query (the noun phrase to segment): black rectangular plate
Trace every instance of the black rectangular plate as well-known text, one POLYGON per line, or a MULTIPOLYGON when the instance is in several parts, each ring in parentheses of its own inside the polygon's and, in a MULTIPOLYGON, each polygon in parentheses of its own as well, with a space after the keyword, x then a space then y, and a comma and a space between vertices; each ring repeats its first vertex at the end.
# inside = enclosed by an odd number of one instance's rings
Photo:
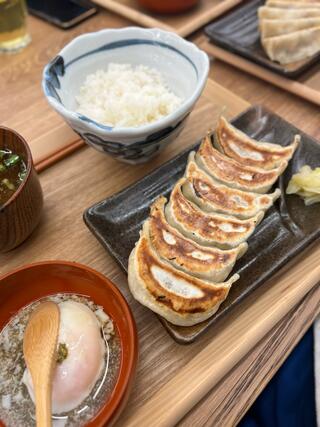
POLYGON ((227 12, 205 28, 205 33, 213 43, 233 53, 240 55, 281 75, 292 78, 298 77, 318 61, 320 54, 317 54, 305 60, 289 64, 282 65, 269 59, 261 45, 258 24, 257 8, 265 4, 265 0, 250 0, 241 3, 239 6, 227 12))
MULTIPOLYGON (((320 166, 320 144, 275 114, 260 106, 253 106, 232 121, 234 125, 255 139, 287 145, 292 141, 295 134, 299 133, 302 137, 302 141, 284 174, 280 178, 279 183, 282 193, 280 200, 268 211, 264 219, 250 238, 248 251, 237 263, 233 272, 240 273, 240 279, 232 288, 228 297, 215 315, 205 322, 191 327, 181 327, 173 325, 161 318, 160 319, 174 339, 181 343, 189 343, 238 304, 249 294, 274 274, 291 259, 320 236, 320 203, 306 207, 298 196, 284 194, 291 175, 297 172, 301 166, 307 164, 313 167, 320 166)), ((84 214, 84 220, 89 228, 102 244, 115 258, 123 269, 127 272, 128 258, 138 238, 143 221, 148 217, 150 205, 160 195, 168 196, 175 182, 183 175, 189 151, 198 147, 197 143, 126 189, 89 208, 84 214)))

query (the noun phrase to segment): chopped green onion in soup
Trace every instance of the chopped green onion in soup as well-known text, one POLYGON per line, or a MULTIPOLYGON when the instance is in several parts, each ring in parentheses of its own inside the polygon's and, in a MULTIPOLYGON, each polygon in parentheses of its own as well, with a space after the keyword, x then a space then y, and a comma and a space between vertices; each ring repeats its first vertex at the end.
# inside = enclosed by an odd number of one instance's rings
POLYGON ((24 180, 26 176, 27 170, 26 165, 22 157, 8 149, 1 149, 0 152, 0 206, 5 204, 11 197, 19 187, 24 180))

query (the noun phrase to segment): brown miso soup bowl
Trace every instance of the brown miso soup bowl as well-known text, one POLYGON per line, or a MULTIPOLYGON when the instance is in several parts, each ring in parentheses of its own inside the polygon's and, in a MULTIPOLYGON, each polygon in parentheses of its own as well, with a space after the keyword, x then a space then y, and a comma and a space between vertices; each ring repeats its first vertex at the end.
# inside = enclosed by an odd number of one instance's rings
POLYGON ((140 4, 147 9, 153 12, 159 13, 174 14, 183 12, 188 10, 198 4, 200 0, 139 0, 140 4))
MULTIPOLYGON (((33 164, 32 155, 29 147, 23 137, 13 130, 0 125, 0 150, 8 149, 22 157, 26 166, 26 176, 12 196, 2 205, 0 201, 0 252, 6 252, 16 247, 24 241, 33 231, 39 222, 43 205, 43 195, 39 180, 33 164)), ((2 178, 4 172, 0 172, 0 181, 2 178)))
MULTIPOLYGON (((103 308, 113 321, 120 341, 121 351, 119 371, 113 389, 101 406, 100 410, 86 423, 86 427, 94 427, 113 426, 127 402, 135 377, 138 359, 138 339, 135 321, 130 308, 125 298, 113 282, 103 275, 90 267, 73 262, 55 260, 57 261, 46 261, 23 266, 0 277, 0 332, 14 315, 21 309, 38 300, 59 294, 75 294, 79 296, 84 296, 103 308)), ((0 412, 0 427, 6 427, 5 422, 0 412)))

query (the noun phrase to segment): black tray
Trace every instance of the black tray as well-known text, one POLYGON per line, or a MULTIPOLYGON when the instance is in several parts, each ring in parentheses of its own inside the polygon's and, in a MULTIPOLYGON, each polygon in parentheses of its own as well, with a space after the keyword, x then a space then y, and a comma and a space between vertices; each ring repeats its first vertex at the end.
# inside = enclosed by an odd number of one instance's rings
POLYGON ((213 43, 227 50, 244 57, 273 71, 279 74, 290 78, 294 78, 298 77, 318 61, 320 57, 319 53, 305 60, 289 64, 282 65, 269 59, 262 46, 260 40, 260 35, 258 27, 258 23, 257 8, 265 4, 265 0, 250 0, 243 2, 235 8, 227 12, 205 28, 205 33, 213 43))
MULTIPOLYGON (((286 145, 290 143, 297 132, 302 136, 302 141, 284 174, 280 178, 279 183, 282 193, 280 200, 268 211, 264 219, 250 238, 248 251, 237 263, 233 271, 241 274, 240 278, 230 292, 228 297, 215 315, 205 322, 191 327, 181 327, 173 325, 161 318, 160 319, 174 339, 181 343, 189 343, 228 312, 254 290, 274 274, 291 259, 320 236, 320 203, 307 207, 301 199, 294 195, 286 196, 285 191, 290 177, 302 166, 306 164, 315 167, 320 165, 320 144, 275 114, 260 106, 250 108, 232 121, 235 126, 254 138, 286 145)), ((123 269, 127 271, 128 257, 138 238, 143 221, 148 217, 150 204, 160 195, 168 196, 174 184, 183 175, 189 151, 198 147, 197 143, 134 184, 124 190, 89 208, 84 214, 84 219, 88 227, 102 244, 115 258, 123 269)))

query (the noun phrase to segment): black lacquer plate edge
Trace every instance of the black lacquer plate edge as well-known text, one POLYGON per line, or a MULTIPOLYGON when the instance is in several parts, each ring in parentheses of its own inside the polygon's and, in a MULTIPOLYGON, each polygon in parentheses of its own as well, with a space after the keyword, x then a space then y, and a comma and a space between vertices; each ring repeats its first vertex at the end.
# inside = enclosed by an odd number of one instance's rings
POLYGON ((269 60, 267 56, 264 60, 253 53, 248 48, 246 49, 239 45, 235 46, 228 40, 218 33, 215 33, 214 26, 220 24, 221 19, 222 20, 232 13, 243 8, 255 0, 250 0, 246 3, 242 3, 238 4, 233 8, 227 11, 205 27, 204 32, 210 40, 213 43, 236 55, 243 57, 258 65, 266 68, 271 71, 272 71, 281 76, 293 79, 300 77, 306 72, 310 70, 313 66, 317 64, 320 58, 320 53, 311 57, 295 69, 291 70, 287 70, 281 66, 281 64, 269 60))
MULTIPOLYGON (((245 298, 277 273, 281 269, 300 253, 316 241, 320 236, 320 228, 304 239, 303 243, 294 247, 281 262, 276 263, 263 274, 259 278, 251 288, 247 288, 223 311, 218 310, 214 315, 202 324, 195 325, 203 328, 182 337, 176 329, 190 329, 187 327, 178 327, 172 325, 160 316, 157 316, 169 334, 173 337, 175 341, 181 344, 189 344, 193 342, 211 326, 225 317, 236 306, 242 302, 245 298)), ((178 160, 197 147, 198 148, 200 141, 183 150, 174 157, 161 165, 142 178, 133 183, 119 192, 93 205, 84 211, 83 218, 86 225, 101 244, 115 259, 125 273, 127 274, 127 267, 122 262, 118 255, 113 249, 112 245, 108 241, 106 236, 102 236, 97 230, 90 217, 90 211, 95 209, 100 205, 118 198, 131 191, 134 187, 142 185, 145 180, 150 179, 150 177, 158 174, 162 175, 164 169, 169 168, 178 160)), ((236 116, 231 120, 231 124, 246 115, 252 111, 260 109, 263 113, 278 117, 293 130, 301 135, 305 135, 314 142, 317 143, 316 139, 304 133, 293 125, 264 106, 258 105, 253 105, 236 116)))

